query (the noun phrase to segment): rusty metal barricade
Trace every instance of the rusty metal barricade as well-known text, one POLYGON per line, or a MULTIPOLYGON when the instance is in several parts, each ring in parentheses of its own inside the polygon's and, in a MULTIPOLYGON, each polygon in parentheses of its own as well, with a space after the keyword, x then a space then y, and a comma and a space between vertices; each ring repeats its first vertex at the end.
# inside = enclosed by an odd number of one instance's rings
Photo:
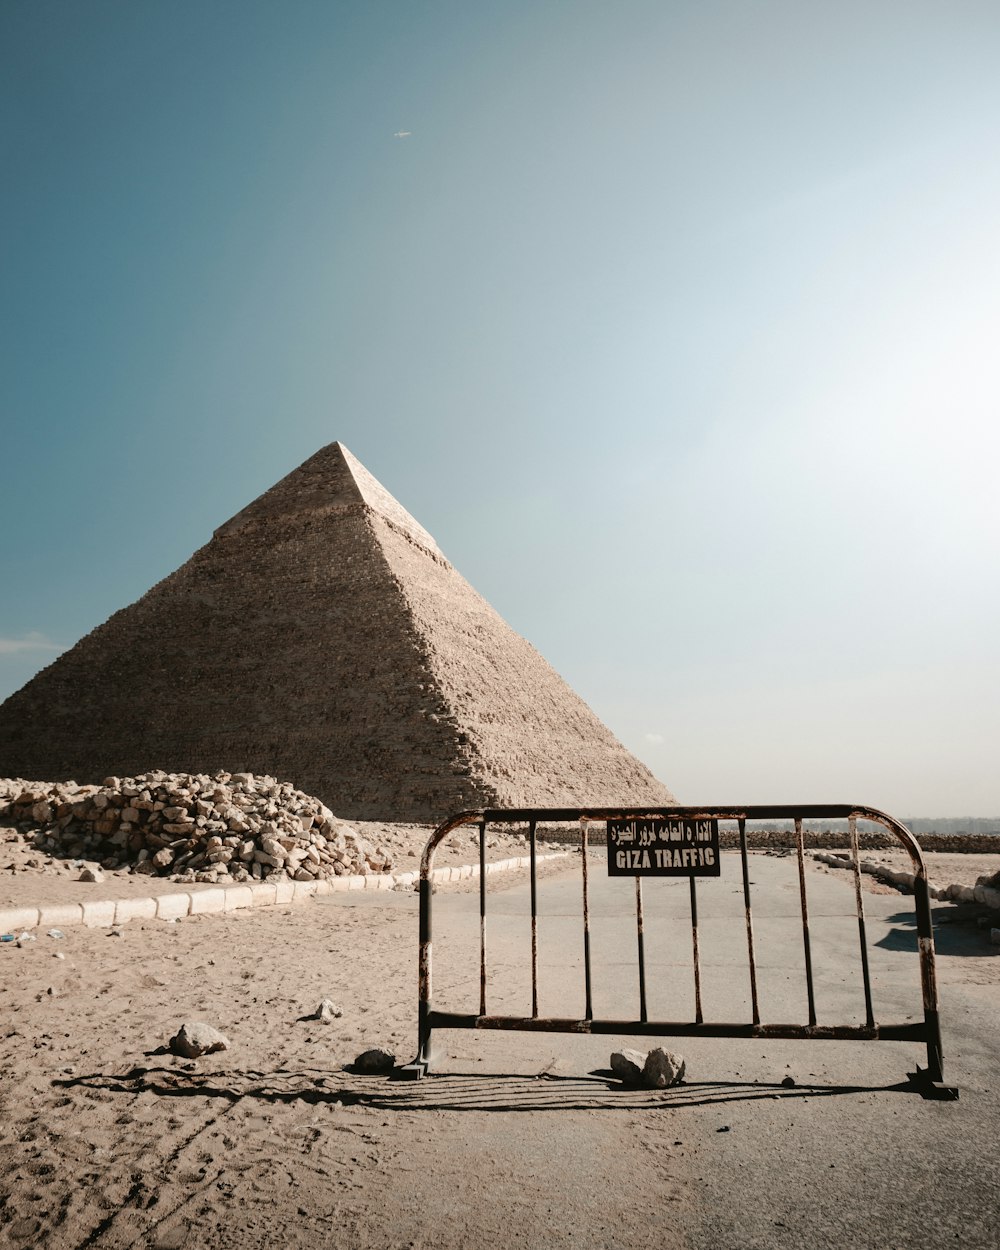
POLYGON ((418 1050, 414 1061, 397 1070, 397 1077, 416 1079, 428 1072, 433 1029, 520 1030, 526 1031, 647 1036, 916 1042, 926 1045, 927 1067, 910 1074, 910 1080, 926 1097, 957 1098, 957 1090, 943 1085, 943 1060, 936 981, 934 944, 927 875, 919 844, 904 824, 876 809, 853 805, 678 807, 646 809, 574 808, 490 809, 460 812, 437 827, 423 850, 420 871, 418 1050), (706 1021, 703 1011, 696 876, 689 876, 695 1015, 693 1020, 652 1020, 648 1019, 641 877, 635 876, 636 920, 640 1012, 638 1019, 600 1019, 593 1012, 588 871, 588 827, 594 823, 633 821, 726 821, 737 823, 741 863, 751 1014, 749 1022, 706 1021), (818 1024, 817 1019, 806 884, 803 821, 840 820, 848 821, 865 1009, 865 1024, 818 1024), (764 1023, 760 1016, 747 839, 747 821, 792 821, 797 858, 808 1024, 764 1023), (873 1005, 859 853, 858 819, 878 824, 896 838, 912 859, 923 1021, 876 1023, 873 1005), (541 1016, 539 1009, 538 952, 537 828, 540 823, 579 824, 582 877, 584 1012, 581 1018, 541 1016), (480 992, 478 1013, 435 1010, 432 997, 432 923, 433 865, 436 848, 452 832, 465 825, 479 826, 480 992), (531 964, 532 1011, 530 1016, 496 1015, 487 1013, 486 931, 487 899, 487 828, 497 825, 527 825, 530 860, 531 964))

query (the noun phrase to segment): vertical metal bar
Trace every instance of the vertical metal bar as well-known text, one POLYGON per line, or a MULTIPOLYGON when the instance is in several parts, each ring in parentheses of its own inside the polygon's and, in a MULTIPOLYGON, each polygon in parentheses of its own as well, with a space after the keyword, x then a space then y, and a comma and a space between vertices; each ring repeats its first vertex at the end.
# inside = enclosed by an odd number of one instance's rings
POLYGON ((916 875, 914 882, 915 905, 927 1041, 928 1077, 933 1082, 943 1082, 943 1055, 937 999, 933 930, 926 872, 921 861, 920 870, 916 875))
POLYGON ((647 1008, 644 945, 642 886, 642 879, 638 874, 635 878, 637 935, 640 1012, 640 1020, 645 1023, 648 1019, 647 1008))
POLYGON ((430 1060, 431 1027, 429 1023, 431 1006, 432 980, 432 925, 431 906, 432 884, 429 878, 429 869, 423 868, 419 885, 420 903, 418 977, 418 1034, 417 1063, 428 1064, 430 1060))
POLYGON ((536 822, 533 818, 529 824, 530 864, 531 935, 531 968, 532 990, 532 1018, 538 1018, 538 1012, 537 958, 538 954, 537 935, 537 883, 536 860, 536 822))
POLYGON ((807 902, 805 866, 804 861, 804 837, 801 817, 796 817, 795 824, 803 934, 803 940, 808 1002, 808 1020, 810 1027, 817 1023, 816 1015, 807 902))
POLYGON ((588 821, 582 817, 580 821, 581 829, 582 879, 585 976, 585 1018, 590 1021, 593 1017, 590 942, 590 926, 588 880, 588 821))
POLYGON ((745 818, 739 817, 739 830, 742 865, 742 872, 749 968, 752 1008, 752 1021, 755 1026, 760 1023, 752 917, 749 876, 745 818))
POLYGON ((485 819, 479 823, 480 841, 480 879, 479 884, 480 906, 480 1016, 486 1016, 486 981, 487 977, 486 966, 485 926, 486 904, 486 823, 485 819))
POLYGON ((692 934, 694 981, 695 1001, 695 1021, 699 1024, 703 1023, 699 945, 698 921, 696 887, 696 880, 693 875, 689 878, 690 892, 690 903, 692 934))
POLYGON ((856 817, 851 814, 849 821, 851 852, 854 876, 860 947, 867 1025, 873 1028, 874 1022, 864 914, 863 897, 859 858, 859 846, 856 817))

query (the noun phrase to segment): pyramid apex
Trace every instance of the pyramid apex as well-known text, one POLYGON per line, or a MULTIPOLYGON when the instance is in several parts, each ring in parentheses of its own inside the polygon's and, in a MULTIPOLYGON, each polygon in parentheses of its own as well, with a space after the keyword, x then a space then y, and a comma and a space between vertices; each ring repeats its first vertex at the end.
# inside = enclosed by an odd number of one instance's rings
POLYGON ((340 441, 335 441, 321 448, 294 470, 215 531, 215 537, 233 532, 254 521, 336 511, 364 507, 384 518, 424 548, 440 556, 440 550, 434 539, 340 441))

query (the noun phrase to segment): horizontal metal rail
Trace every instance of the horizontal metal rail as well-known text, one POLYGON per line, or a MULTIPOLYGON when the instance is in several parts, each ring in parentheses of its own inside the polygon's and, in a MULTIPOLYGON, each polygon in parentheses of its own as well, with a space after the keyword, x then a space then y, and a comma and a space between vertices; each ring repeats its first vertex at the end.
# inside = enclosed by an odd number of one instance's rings
POLYGON ((488 809, 460 812, 438 827, 427 842, 421 859, 419 951, 418 1054, 401 1074, 419 1077, 429 1068, 431 1035, 435 1028, 648 1036, 918 1042, 926 1045, 927 1071, 917 1073, 927 1085, 938 1086, 943 1079, 943 1059, 937 996, 933 932, 926 870, 918 842, 904 825, 880 810, 862 805, 807 805, 635 808, 538 808, 488 809), (732 821, 738 824, 752 1019, 745 1022, 707 1022, 703 1016, 696 877, 689 877, 695 1004, 695 1020, 648 1020, 641 880, 636 876, 636 916, 640 1019, 595 1019, 593 1014, 587 844, 589 826, 601 821, 732 821), (817 1025, 804 860, 803 820, 845 820, 849 826, 865 1007, 865 1025, 817 1025), (860 875, 858 819, 878 824, 891 833, 909 854, 914 870, 915 915, 924 1016, 921 1022, 887 1024, 875 1023, 860 875), (746 825, 752 821, 792 821, 797 858, 808 1024, 761 1023, 758 996, 746 825), (539 823, 579 824, 583 890, 582 905, 585 1009, 583 1018, 545 1016, 539 1013, 536 850, 539 823), (477 1013, 435 1011, 432 999, 432 875, 435 850, 452 831, 469 824, 478 825, 480 844, 480 1001, 477 1013), (528 825, 530 854, 532 1015, 528 1016, 493 1015, 487 1011, 486 942, 486 834, 490 825, 528 825))
POLYGON ((613 1034, 642 1036, 759 1038, 837 1040, 923 1041, 927 1033, 922 1023, 870 1026, 771 1024, 635 1020, 486 1016, 470 1013, 431 1011, 431 1027, 501 1031, 556 1032, 602 1035, 613 1034))

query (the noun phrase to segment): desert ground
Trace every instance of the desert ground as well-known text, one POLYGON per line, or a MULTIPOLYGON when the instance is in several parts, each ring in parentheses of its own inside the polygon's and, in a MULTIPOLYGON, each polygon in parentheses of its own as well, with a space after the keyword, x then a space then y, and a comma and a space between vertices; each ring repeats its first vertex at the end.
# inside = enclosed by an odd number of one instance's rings
MULTIPOLYGON (((433 1073, 415 1084, 352 1072, 353 1059, 373 1045, 412 1059, 416 1024, 417 899, 407 890, 359 892, 216 916, 130 923, 116 930, 77 927, 0 950, 4 1043, 0 1107, 0 1245, 69 1248, 359 1247, 512 1245, 588 1247, 926 1245, 929 1239, 975 1247, 997 1245, 996 1064, 992 1042, 1000 1020, 1000 969, 987 932, 973 924, 938 929, 948 1077, 962 1087, 959 1103, 929 1102, 901 1090, 900 1079, 920 1049, 896 1044, 687 1041, 688 1081, 666 1091, 621 1088, 606 1072, 610 1046, 648 1041, 554 1035, 446 1033, 436 1037, 433 1073), (206 1020, 229 1037, 230 1049, 191 1061, 170 1053, 167 1042, 184 1020, 206 1020), (311 1017, 322 998, 333 999, 342 1014, 326 1025, 311 1017)), ((478 957, 478 887, 459 883, 437 889, 441 962, 435 993, 462 1002, 478 957), (463 943, 467 962, 445 958, 463 943)), ((873 882, 866 904, 882 980, 901 1011, 913 1011, 911 900, 873 882)), ((501 1006, 524 998, 527 873, 489 881, 498 951, 490 965, 490 992, 501 1006)), ((2 841, 3 894, 20 903, 83 888, 52 865, 9 868, 24 852, 2 841)), ((811 862, 808 882, 817 916, 851 917, 854 897, 849 876, 811 862)), ((797 896, 794 858, 753 855, 753 879, 782 914, 797 896)), ((538 891, 557 922, 578 897, 578 857, 545 867, 538 891)), ((579 979, 579 952, 559 940, 542 951, 548 984, 557 995, 579 979)), ((616 919, 617 895, 596 894, 594 932, 635 934, 616 919)), ((720 934, 731 930, 739 892, 725 876, 720 887, 720 934)), ((1000 868, 953 855, 939 867, 945 878, 1000 868)), ((394 832, 396 860, 412 862, 425 831, 394 832)), ((737 974, 712 1001, 742 1012, 746 988, 737 974)), ((626 957, 615 955, 597 983, 600 993, 615 994, 626 957)), ((783 957, 778 946, 761 967, 783 997, 783 957)), ((467 836, 447 852, 454 862, 472 860, 467 836)), ((112 896, 124 897, 132 882, 111 876, 112 896)), ((836 1003, 843 976, 820 983, 836 1003)), ((592 857, 594 888, 602 891, 599 850, 592 857)), ((499 840, 490 854, 511 853, 499 840)))

